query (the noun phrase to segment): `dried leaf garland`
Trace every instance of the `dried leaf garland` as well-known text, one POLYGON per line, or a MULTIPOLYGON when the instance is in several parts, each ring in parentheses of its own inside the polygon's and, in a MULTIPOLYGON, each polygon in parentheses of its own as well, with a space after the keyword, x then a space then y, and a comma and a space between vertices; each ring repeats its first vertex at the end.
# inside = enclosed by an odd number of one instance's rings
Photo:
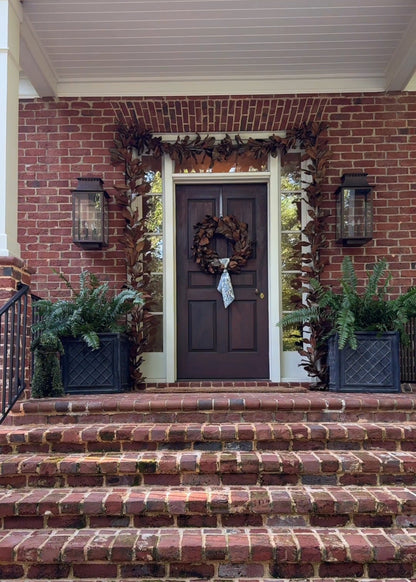
MULTIPOLYGON (((118 195, 117 200, 120 206, 131 209, 131 214, 123 209, 123 216, 126 221, 126 233, 122 240, 130 257, 127 261, 130 277, 136 285, 145 290, 147 283, 150 279, 148 251, 138 253, 135 246, 131 246, 129 239, 136 241, 146 235, 146 219, 137 220, 131 207, 134 197, 144 195, 148 186, 144 178, 144 168, 141 161, 141 154, 149 154, 159 159, 165 153, 177 162, 201 156, 211 159, 211 168, 216 160, 221 161, 250 152, 256 159, 269 155, 276 157, 294 148, 304 149, 303 161, 308 161, 306 172, 310 179, 304 186, 305 200, 311 211, 311 218, 302 231, 303 236, 302 247, 306 250, 302 253, 303 269, 300 285, 307 285, 311 278, 319 279, 326 263, 321 259, 321 250, 327 246, 326 233, 327 212, 322 209, 322 187, 331 157, 325 134, 327 127, 323 122, 306 122, 287 131, 285 137, 272 135, 264 139, 250 139, 244 142, 238 134, 233 138, 228 134, 220 142, 211 136, 202 137, 198 134, 194 137, 177 138, 175 143, 164 142, 161 137, 154 137, 150 131, 142 127, 135 116, 129 126, 119 121, 113 147, 110 152, 113 165, 123 164, 126 180, 125 192, 118 195)), ((312 326, 307 349, 300 352, 304 358, 302 365, 310 376, 318 378, 322 387, 327 380, 326 350, 322 339, 327 332, 316 323, 312 326)), ((140 379, 139 367, 148 329, 148 322, 152 317, 144 308, 138 327, 138 337, 136 378, 140 379)), ((248 252, 236 230, 229 230, 238 259, 248 252)), ((207 229, 203 239, 204 243, 212 239, 211 229, 207 229)), ((212 260, 202 254, 195 259, 210 264, 212 260)), ((242 268, 239 260, 232 260, 232 269, 242 268)), ((315 297, 310 293, 306 301, 312 303, 315 297)))

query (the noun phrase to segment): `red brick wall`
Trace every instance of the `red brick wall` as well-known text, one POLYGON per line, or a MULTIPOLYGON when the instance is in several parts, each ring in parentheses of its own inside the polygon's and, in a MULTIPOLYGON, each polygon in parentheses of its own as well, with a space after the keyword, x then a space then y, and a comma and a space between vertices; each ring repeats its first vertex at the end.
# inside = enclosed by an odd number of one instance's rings
POLYGON ((113 182, 122 183, 122 169, 111 167, 109 152, 115 132, 115 124, 118 116, 128 121, 133 113, 154 133, 228 132, 232 135, 242 132, 272 132, 282 131, 312 120, 327 122, 329 144, 333 157, 324 190, 326 203, 331 212, 328 228, 330 247, 323 255, 329 260, 326 278, 336 280, 344 254, 354 255, 356 263, 364 267, 373 262, 377 256, 386 256, 395 275, 393 291, 398 292, 416 281, 416 94, 400 94, 382 94, 302 96, 244 96, 161 98, 82 98, 44 99, 22 102, 20 107, 19 236, 23 259, 35 272, 32 277, 33 291, 43 297, 65 295, 65 287, 52 272, 52 268, 62 270, 76 281, 80 269, 92 270, 119 288, 124 281, 123 250, 118 240, 123 228, 123 220, 117 216, 117 207, 113 201, 110 205, 110 247, 102 251, 84 251, 73 245, 71 234, 71 189, 76 188, 78 176, 100 176, 104 181, 104 185, 111 196, 113 182), (365 246, 353 250, 334 246, 334 193, 343 172, 367 172, 370 183, 375 185, 374 201, 375 239, 365 246))

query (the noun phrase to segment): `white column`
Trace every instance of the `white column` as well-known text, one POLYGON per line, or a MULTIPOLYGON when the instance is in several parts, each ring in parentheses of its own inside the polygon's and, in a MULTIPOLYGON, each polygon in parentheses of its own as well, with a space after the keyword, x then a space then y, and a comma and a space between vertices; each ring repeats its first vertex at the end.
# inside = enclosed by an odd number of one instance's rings
POLYGON ((20 26, 22 18, 22 10, 18 0, 0 0, 0 256, 9 256, 20 257, 20 247, 17 241, 17 203, 18 181, 18 118, 19 96, 19 60, 20 26))

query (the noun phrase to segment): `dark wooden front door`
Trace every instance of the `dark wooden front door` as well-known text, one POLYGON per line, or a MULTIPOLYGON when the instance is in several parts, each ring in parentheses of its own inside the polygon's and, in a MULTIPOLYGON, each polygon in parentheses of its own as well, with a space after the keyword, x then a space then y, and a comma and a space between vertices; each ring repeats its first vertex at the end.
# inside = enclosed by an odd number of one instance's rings
MULTIPOLYGON (((178 379, 267 379, 269 375, 268 346, 268 301, 267 294, 268 284, 267 263, 267 186, 263 184, 237 184, 178 185, 176 189, 177 269, 177 346, 178 354, 177 371, 178 379), (254 253, 240 273, 230 274, 236 300, 226 309, 221 295, 217 290, 220 276, 204 273, 195 262, 191 250, 193 243, 194 225, 204 219, 206 215, 220 216, 233 215, 239 220, 248 223, 249 238, 255 242, 254 253)), ((221 258, 232 256, 232 245, 222 237, 216 236, 211 242, 221 258)))

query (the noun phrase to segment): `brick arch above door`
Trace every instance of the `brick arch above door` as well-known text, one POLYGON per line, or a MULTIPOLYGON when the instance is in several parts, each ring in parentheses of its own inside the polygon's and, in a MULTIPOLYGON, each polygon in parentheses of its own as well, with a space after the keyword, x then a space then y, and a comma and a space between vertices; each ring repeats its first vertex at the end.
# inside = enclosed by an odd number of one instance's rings
POLYGON ((152 129, 153 134, 213 134, 267 133, 284 132, 312 122, 327 122, 334 107, 333 101, 330 96, 320 95, 294 96, 289 98, 280 96, 231 96, 191 97, 156 97, 123 99, 113 103, 114 114, 122 123, 129 125, 132 119, 140 120, 142 125, 152 129))

